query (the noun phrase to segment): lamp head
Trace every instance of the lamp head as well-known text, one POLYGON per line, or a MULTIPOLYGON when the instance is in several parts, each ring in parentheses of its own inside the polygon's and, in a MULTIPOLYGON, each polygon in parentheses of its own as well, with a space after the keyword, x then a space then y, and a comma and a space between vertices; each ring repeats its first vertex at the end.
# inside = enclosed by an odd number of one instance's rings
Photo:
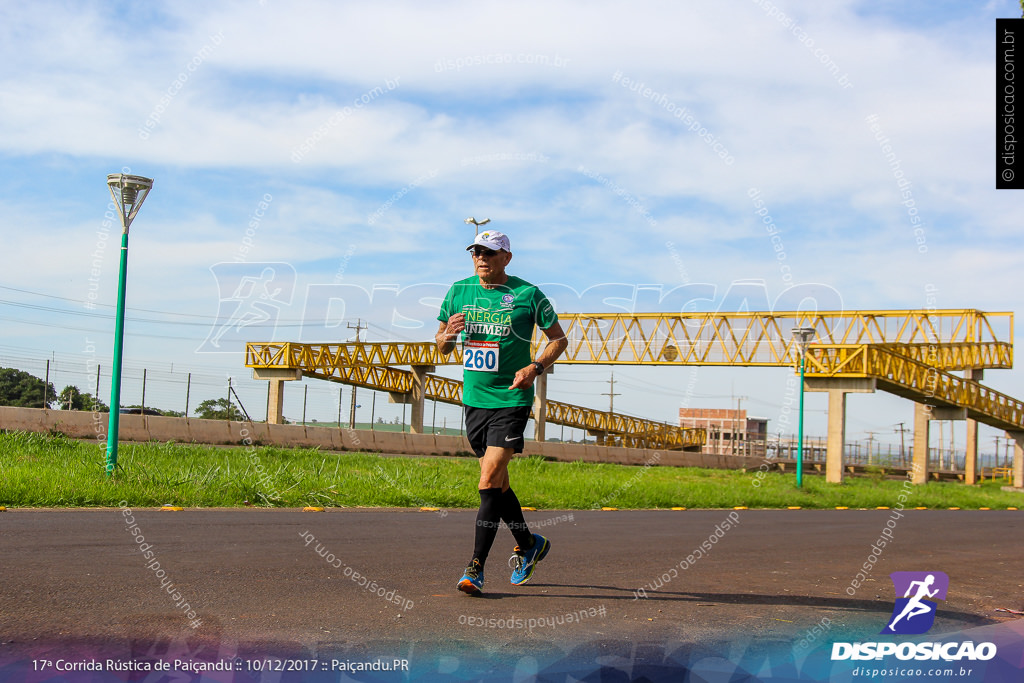
POLYGON ((141 176, 118 173, 108 175, 107 182, 111 195, 121 217, 124 232, 127 232, 131 223, 134 219, 153 185, 152 179, 141 176))
POLYGON ((802 355, 805 351, 810 341, 814 336, 816 330, 812 327, 797 327, 791 329, 791 334, 793 339, 797 344, 802 355))
POLYGON ((490 222, 489 218, 481 221, 477 221, 474 217, 470 217, 464 220, 465 224, 473 224, 476 228, 479 234, 479 227, 486 224, 490 222))

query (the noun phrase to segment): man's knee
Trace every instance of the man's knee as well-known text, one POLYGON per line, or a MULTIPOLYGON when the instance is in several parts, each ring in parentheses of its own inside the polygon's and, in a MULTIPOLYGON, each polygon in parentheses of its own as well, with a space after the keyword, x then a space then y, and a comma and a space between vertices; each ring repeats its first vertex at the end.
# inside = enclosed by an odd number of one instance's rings
POLYGON ((503 488, 507 487, 508 475, 507 470, 503 467, 494 469, 481 471, 480 484, 480 488, 503 488))
POLYGON ((481 472, 480 483, 480 488, 508 488, 508 475, 507 466, 513 454, 512 449, 506 449, 492 446, 488 446, 484 456, 480 461, 481 472))
POLYGON ((479 489, 498 488, 505 492, 510 486, 509 481, 507 477, 495 477, 486 479, 482 478, 479 483, 479 489))

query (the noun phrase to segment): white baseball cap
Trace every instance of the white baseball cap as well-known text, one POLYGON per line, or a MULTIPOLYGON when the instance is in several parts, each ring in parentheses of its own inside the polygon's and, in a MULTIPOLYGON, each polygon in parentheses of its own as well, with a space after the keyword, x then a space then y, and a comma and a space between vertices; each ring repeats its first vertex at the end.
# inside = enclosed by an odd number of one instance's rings
POLYGON ((509 238, 503 233, 493 230, 488 230, 478 234, 473 243, 466 250, 471 250, 476 246, 482 246, 495 251, 504 251, 511 254, 509 238))

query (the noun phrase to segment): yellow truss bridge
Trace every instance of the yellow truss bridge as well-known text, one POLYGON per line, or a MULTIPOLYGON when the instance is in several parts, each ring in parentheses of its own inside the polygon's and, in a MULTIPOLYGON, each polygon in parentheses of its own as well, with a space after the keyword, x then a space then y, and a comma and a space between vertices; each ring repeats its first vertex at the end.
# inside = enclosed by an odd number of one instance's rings
MULTIPOLYGON (((915 446, 915 463, 919 449, 924 455, 923 473, 915 473, 915 479, 927 478, 927 417, 979 421, 1016 435, 1024 433, 1024 403, 979 384, 984 369, 1011 368, 1013 359, 1013 314, 962 309, 865 311, 711 313, 559 314, 570 344, 558 364, 691 365, 796 367, 798 352, 790 334, 794 327, 814 328, 807 355, 805 388, 830 392, 828 479, 842 479, 841 449, 845 418, 845 393, 881 389, 913 400, 926 416, 915 419, 915 433, 922 432, 925 440, 915 446), (962 378, 951 371, 965 371, 962 378)), ((306 375, 381 390, 412 400, 414 406, 425 397, 454 404, 461 403, 461 382, 430 374, 434 366, 462 364, 459 350, 443 357, 432 343, 367 343, 313 344, 275 342, 247 344, 245 363, 264 379, 294 379, 306 375), (395 366, 411 366, 411 372, 395 366)), ((540 420, 582 428, 626 446, 658 448, 699 448, 704 442, 703 430, 686 430, 656 422, 546 400, 546 409, 540 420)), ((533 346, 543 343, 539 332, 533 346)))
MULTIPOLYGON (((393 367, 397 365, 409 365, 416 368, 429 367, 439 364, 461 364, 461 352, 455 351, 447 358, 441 357, 433 343, 395 344, 355 343, 347 344, 304 344, 288 343, 248 343, 246 365, 258 370, 301 370, 301 375, 340 382, 366 388, 387 392, 402 402, 416 402, 418 373, 393 367)), ((698 449, 705 444, 706 432, 700 429, 685 429, 659 422, 550 400, 546 400, 546 422, 584 429, 618 445, 636 448, 698 449)), ((422 373, 422 397, 448 404, 462 405, 462 382, 438 375, 422 373)), ((413 432, 422 429, 420 416, 413 415, 413 432)))

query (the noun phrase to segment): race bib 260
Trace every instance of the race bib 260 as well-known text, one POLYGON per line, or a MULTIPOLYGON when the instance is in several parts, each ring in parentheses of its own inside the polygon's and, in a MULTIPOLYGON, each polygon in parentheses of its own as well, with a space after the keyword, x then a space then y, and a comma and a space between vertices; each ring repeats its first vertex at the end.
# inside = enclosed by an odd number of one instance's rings
POLYGON ((463 366, 465 370, 489 372, 498 372, 498 361, 499 343, 495 341, 468 341, 463 350, 463 366))

